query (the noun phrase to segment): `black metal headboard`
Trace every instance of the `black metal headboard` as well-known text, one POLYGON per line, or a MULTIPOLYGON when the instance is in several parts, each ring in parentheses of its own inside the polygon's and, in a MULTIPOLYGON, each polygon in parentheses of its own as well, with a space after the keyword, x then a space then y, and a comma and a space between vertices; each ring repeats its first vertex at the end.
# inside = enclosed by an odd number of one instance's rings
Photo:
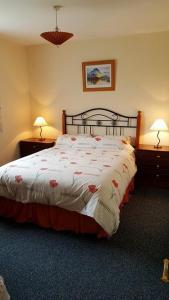
POLYGON ((82 133, 88 133, 93 134, 94 127, 100 127, 105 129, 105 134, 118 135, 125 135, 125 130, 128 129, 132 129, 132 128, 136 130, 135 135, 135 145, 138 146, 139 142, 140 133, 141 119, 141 113, 139 110, 137 116, 129 116, 123 115, 108 109, 100 108, 94 108, 74 115, 67 115, 65 110, 63 110, 62 119, 62 131, 64 135, 68 130, 68 126, 74 126, 77 130, 77 134, 82 133))

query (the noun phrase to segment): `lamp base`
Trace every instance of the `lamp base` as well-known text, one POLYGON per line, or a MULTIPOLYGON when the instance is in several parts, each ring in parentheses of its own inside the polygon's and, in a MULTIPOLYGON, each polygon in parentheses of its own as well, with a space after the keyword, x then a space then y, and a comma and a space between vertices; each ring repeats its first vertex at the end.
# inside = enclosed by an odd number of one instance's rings
POLYGON ((155 148, 157 149, 162 148, 162 146, 156 145, 154 145, 154 149, 155 148))
POLYGON ((39 138, 39 141, 45 141, 45 138, 39 138))

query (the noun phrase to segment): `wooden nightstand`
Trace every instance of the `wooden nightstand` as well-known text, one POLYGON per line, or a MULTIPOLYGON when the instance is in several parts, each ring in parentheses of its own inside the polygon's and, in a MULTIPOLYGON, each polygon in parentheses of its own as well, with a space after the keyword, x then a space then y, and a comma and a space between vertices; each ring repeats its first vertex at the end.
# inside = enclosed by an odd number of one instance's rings
POLYGON ((138 169, 136 176, 136 182, 141 186, 153 186, 158 187, 169 188, 169 148, 168 146, 164 146, 161 148, 154 148, 154 146, 150 145, 139 145, 139 146, 136 150, 136 162, 138 169))
POLYGON ((20 151, 20 156, 23 157, 27 155, 29 155, 42 150, 54 146, 56 140, 54 139, 46 139, 42 141, 41 141, 37 138, 31 138, 23 140, 22 139, 19 143, 20 151))

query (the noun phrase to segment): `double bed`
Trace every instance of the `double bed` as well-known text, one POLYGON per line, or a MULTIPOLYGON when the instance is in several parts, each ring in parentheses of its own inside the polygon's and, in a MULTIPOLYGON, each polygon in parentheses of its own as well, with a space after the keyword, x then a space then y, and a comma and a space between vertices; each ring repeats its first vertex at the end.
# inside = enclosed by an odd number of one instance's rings
POLYGON ((136 148, 139 143, 141 116, 140 112, 134 117, 122 115, 107 109, 96 108, 74 115, 68 115, 63 110, 62 119, 62 129, 63 135, 58 138, 54 147, 44 150, 9 163, 0 168, 0 215, 12 218, 19 222, 33 222, 43 227, 50 228, 57 230, 67 230, 82 233, 93 233, 100 237, 106 237, 110 236, 117 231, 119 224, 120 209, 128 200, 130 191, 133 189, 134 177, 136 171, 134 150, 128 137, 132 135, 132 142, 136 148))

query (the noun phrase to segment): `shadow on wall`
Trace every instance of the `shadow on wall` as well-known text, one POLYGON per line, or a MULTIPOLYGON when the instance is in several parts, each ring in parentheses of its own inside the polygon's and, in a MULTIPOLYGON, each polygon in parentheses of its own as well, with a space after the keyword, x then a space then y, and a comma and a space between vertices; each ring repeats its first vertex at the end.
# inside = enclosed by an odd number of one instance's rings
POLYGON ((6 136, 3 143, 3 145, 0 149, 0 165, 2 165, 9 162, 13 160, 15 160, 19 158, 19 144, 18 144, 20 140, 25 139, 33 136, 31 131, 26 131, 21 133, 11 140, 9 141, 8 141, 6 136))

